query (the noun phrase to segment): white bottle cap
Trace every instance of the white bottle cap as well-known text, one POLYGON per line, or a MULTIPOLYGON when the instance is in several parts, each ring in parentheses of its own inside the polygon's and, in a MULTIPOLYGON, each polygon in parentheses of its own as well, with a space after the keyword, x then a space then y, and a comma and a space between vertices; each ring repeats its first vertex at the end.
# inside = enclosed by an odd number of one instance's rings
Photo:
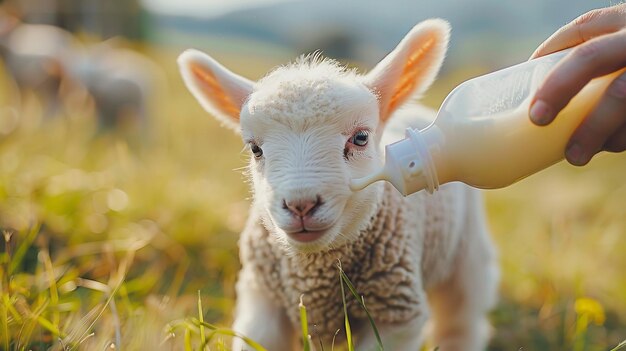
POLYGON ((406 128, 406 138, 395 143, 386 146, 385 165, 378 171, 368 176, 352 180, 350 184, 351 189, 355 191, 363 189, 370 184, 380 180, 387 180, 405 196, 424 189, 431 193, 438 189, 439 185, 435 168, 426 143, 422 134, 410 128, 406 128))

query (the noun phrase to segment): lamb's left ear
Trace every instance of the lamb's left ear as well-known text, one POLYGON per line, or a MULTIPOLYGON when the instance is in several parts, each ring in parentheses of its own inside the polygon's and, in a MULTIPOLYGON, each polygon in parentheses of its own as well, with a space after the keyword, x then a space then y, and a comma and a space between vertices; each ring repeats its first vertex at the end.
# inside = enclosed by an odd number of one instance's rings
POLYGON ((443 62, 449 41, 450 25, 443 19, 429 19, 418 24, 410 31, 392 52, 388 55, 370 72, 365 77, 365 84, 379 95, 380 117, 383 122, 387 120, 393 112, 411 97, 424 92, 433 82, 443 62))
POLYGON ((199 51, 190 49, 182 53, 178 59, 179 68, 185 84, 206 111, 210 113, 227 126, 239 132, 239 120, 241 108, 247 98, 252 93, 253 82, 232 72, 207 55, 199 51))

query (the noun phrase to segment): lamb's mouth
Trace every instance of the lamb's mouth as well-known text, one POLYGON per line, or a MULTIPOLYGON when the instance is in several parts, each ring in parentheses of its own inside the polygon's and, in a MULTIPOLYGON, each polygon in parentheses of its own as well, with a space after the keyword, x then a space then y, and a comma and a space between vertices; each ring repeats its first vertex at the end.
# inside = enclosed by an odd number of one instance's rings
POLYGON ((319 230, 311 230, 303 229, 299 231, 286 232, 288 236, 296 241, 305 243, 312 242, 318 239, 324 235, 327 231, 327 229, 319 230))
POLYGON ((294 241, 305 244, 311 243, 319 239, 334 228, 337 222, 337 219, 324 223, 308 223, 301 219, 300 223, 290 226, 280 227, 288 237, 294 241))

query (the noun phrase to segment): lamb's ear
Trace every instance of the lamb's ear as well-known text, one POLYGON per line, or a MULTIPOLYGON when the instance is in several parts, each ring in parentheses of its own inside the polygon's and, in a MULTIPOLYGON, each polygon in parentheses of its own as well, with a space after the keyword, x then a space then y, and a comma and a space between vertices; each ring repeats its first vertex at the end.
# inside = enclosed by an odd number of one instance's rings
POLYGON ((365 77, 365 84, 379 95, 380 117, 383 122, 387 120, 392 113, 412 96, 423 93, 433 82, 443 62, 449 40, 450 25, 443 19, 429 19, 418 24, 409 32, 392 52, 388 55, 370 72, 365 77))
POLYGON ((210 113, 227 126, 238 131, 239 127, 239 120, 241 108, 247 97, 251 94, 253 87, 253 82, 230 71, 209 56, 199 51, 190 49, 182 53, 178 59, 179 68, 185 84, 206 111, 210 113))

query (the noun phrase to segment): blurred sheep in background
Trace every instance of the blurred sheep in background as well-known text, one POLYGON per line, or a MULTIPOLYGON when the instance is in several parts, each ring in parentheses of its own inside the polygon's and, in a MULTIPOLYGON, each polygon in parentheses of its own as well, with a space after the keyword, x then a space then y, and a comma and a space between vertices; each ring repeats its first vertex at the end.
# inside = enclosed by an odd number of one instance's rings
MULTIPOLYGON (((6 71, 12 78, 16 86, 18 97, 25 93, 32 92, 40 99, 44 109, 44 115, 49 116, 58 112, 61 107, 60 91, 63 83, 68 77, 65 70, 66 62, 77 50, 80 44, 72 34, 60 28, 50 25, 21 23, 19 19, 7 14, 0 14, 0 54, 4 62, 6 71)), ((15 102, 19 105, 20 101, 15 102)))
POLYGON ((89 114, 89 109, 85 112, 82 107, 93 106, 100 130, 121 130, 146 133, 150 116, 149 102, 154 99, 157 91, 165 85, 165 76, 161 68, 150 58, 132 49, 124 39, 117 37, 101 42, 86 44, 80 41, 71 33, 59 27, 48 24, 28 24, 23 22, 16 16, 0 9, 0 55, 4 62, 5 70, 14 80, 16 100, 10 104, 19 109, 24 93, 33 92, 41 101, 44 117, 69 112, 74 114, 78 108, 82 114, 89 114))
POLYGON ((160 67, 148 57, 131 49, 119 46, 114 39, 87 48, 81 52, 74 55, 67 66, 67 70, 72 78, 85 89, 93 101, 100 125, 104 129, 131 129, 148 127, 147 122, 150 115, 149 104, 155 97, 158 88, 164 85, 162 72, 160 67))

